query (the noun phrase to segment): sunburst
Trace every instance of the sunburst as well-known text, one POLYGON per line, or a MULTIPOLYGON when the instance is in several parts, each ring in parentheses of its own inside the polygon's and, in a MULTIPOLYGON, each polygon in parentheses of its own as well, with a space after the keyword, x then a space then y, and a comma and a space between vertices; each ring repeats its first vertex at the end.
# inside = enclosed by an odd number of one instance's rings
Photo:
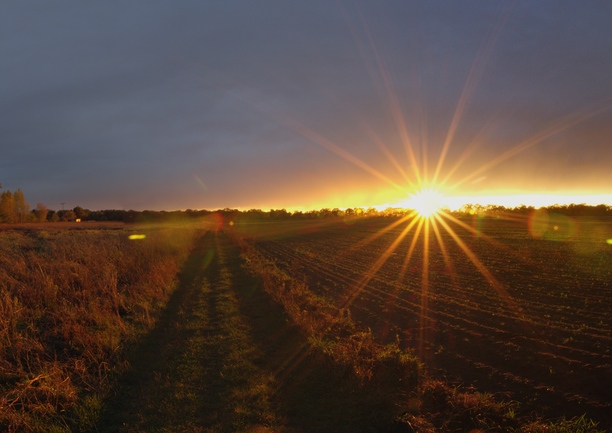
POLYGON ((395 252, 401 250, 404 257, 397 281, 402 281, 419 245, 422 244, 421 275, 421 325, 419 339, 419 355, 423 355, 423 344, 428 338, 426 333, 429 328, 425 322, 428 315, 430 291, 429 282, 429 257, 431 248, 439 248, 446 266, 451 272, 451 277, 455 277, 453 258, 447 249, 448 244, 454 243, 471 262, 505 304, 510 313, 519 314, 520 309, 502 284, 480 259, 460 235, 461 231, 467 231, 489 242, 495 243, 472 227, 445 210, 450 202, 441 191, 451 194, 462 186, 483 177, 485 173, 513 157, 590 117, 599 114, 610 106, 586 110, 585 114, 571 118, 562 118, 545 126, 541 131, 518 142, 509 149, 458 178, 459 169, 483 143, 479 136, 461 153, 454 156, 454 164, 449 168, 450 151, 456 141, 456 131, 500 31, 501 25, 490 35, 469 74, 456 107, 432 176, 428 176, 428 141, 423 138, 420 153, 411 139, 401 104, 389 71, 385 69, 370 33, 366 28, 369 43, 374 55, 389 108, 408 161, 402 161, 387 146, 384 140, 372 130, 366 128, 367 136, 379 147, 399 176, 394 176, 349 152, 345 147, 293 118, 289 114, 269 109, 255 102, 246 101, 309 141, 324 148, 379 180, 387 184, 388 188, 404 199, 397 202, 393 206, 413 210, 357 244, 350 246, 351 250, 363 248, 394 228, 403 226, 399 234, 385 249, 359 281, 351 288, 343 307, 348 308, 395 252), (408 242, 408 248, 402 252, 403 240, 408 242), (442 237, 443 232, 450 237, 442 237))
POLYGON ((433 188, 422 188, 412 195, 402 203, 405 208, 413 210, 422 218, 431 218, 441 210, 444 205, 444 197, 440 192, 433 188))

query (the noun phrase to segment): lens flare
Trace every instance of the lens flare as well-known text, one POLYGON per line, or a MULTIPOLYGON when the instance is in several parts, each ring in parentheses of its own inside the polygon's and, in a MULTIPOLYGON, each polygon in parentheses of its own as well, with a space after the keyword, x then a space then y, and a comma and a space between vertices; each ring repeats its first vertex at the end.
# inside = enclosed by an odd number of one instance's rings
POLYGON ((422 218, 429 218, 436 214, 442 207, 444 197, 438 191, 428 188, 426 189, 422 189, 410 197, 405 203, 406 208, 415 210, 422 218))

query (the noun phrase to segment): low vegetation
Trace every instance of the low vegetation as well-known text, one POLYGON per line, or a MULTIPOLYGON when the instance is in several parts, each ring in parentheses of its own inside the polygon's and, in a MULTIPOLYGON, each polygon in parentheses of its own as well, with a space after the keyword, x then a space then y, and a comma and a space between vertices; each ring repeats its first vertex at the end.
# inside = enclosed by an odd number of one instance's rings
POLYGON ((0 431, 65 431, 86 429, 97 416, 103 395, 107 392, 116 373, 125 367, 124 348, 151 327, 159 310, 175 287, 178 272, 192 245, 193 230, 184 228, 146 229, 137 240, 130 240, 130 231, 124 229, 114 230, 0 231, 0 431))
MULTIPOLYGON (((100 229, 88 224, 64 224, 68 229, 45 223, 0 231, 0 431, 16 432, 118 431, 144 431, 180 421, 192 431, 243 431, 257 427, 261 431, 301 431, 306 424, 314 430, 354 431, 355 425, 367 431, 428 432, 603 432, 587 417, 543 419, 528 411, 509 393, 487 393, 472 387, 452 384, 430 372, 405 336, 394 336, 393 317, 400 317, 402 325, 420 318, 412 298, 390 300, 397 272, 381 267, 350 305, 345 302, 347 286, 353 286, 369 271, 367 257, 377 256, 384 241, 360 251, 351 248, 363 237, 379 229, 381 221, 294 221, 284 223, 256 218, 248 225, 243 214, 209 213, 201 226, 113 224, 100 229), (301 336, 286 356, 283 348, 260 343, 272 340, 252 322, 274 313, 274 335, 282 325, 301 336), (294 381, 304 388, 293 390, 288 376, 304 374, 294 381), (348 418, 356 418, 342 427, 329 421, 348 418), (304 418, 321 411, 328 412, 310 423, 304 418), (265 361, 265 352, 281 358, 265 361), (202 238, 202 228, 215 229, 202 238), (136 354, 127 347, 146 348, 136 354), (340 257, 333 249, 351 253, 340 257), (254 236, 266 232, 266 241, 254 236), (321 390, 332 397, 321 399, 321 390)), ((454 307, 468 300, 442 284, 429 308, 441 318, 436 327, 460 336, 487 317, 488 298, 483 298, 479 312, 459 329, 449 311, 440 309, 448 296, 454 307)), ((602 279, 606 270, 603 262, 594 267, 588 278, 602 279)), ((439 344, 428 349, 446 356, 453 348, 439 344)), ((554 380, 559 360, 548 371, 547 380, 554 380)), ((542 296, 532 308, 548 308, 542 296)), ((592 326, 586 334, 590 339, 601 326, 592 326)), ((485 295, 471 288, 470 299, 485 295)), ((558 345, 559 350, 572 346, 573 340, 558 345)), ((468 303, 460 305, 466 312, 474 311, 468 303)), ((586 311, 606 307, 597 302, 586 311)), ((456 351, 465 343, 454 341, 456 351)))
MULTIPOLYGON (((229 244, 219 232, 209 232, 196 238, 194 249, 180 272, 180 282, 157 321, 155 327, 130 350, 130 367, 118 379, 113 393, 105 401, 102 415, 92 431, 101 433, 160 432, 205 432, 255 431, 256 427, 265 425, 277 432, 280 421, 269 398, 273 392, 274 375, 258 367, 257 359, 265 357, 256 343, 250 324, 239 310, 239 295, 245 293, 237 287, 251 286, 252 280, 244 279, 238 262, 240 258, 228 248, 229 244)), ((258 298, 249 300, 249 309, 258 308, 258 298)))
MULTIPOLYGON (((328 355, 331 361, 350 368, 356 376, 366 382, 372 379, 376 370, 391 369, 402 374, 404 381, 401 386, 415 386, 419 381, 421 365, 413 353, 400 350, 397 344, 380 345, 375 342, 372 333, 369 329, 358 329, 352 319, 348 309, 340 309, 327 299, 312 292, 305 283, 288 275, 258 253, 249 244, 246 239, 236 238, 240 245, 245 262, 249 270, 262 279, 264 289, 278 302, 282 305, 292 321, 304 331, 313 346, 328 355)), ((400 381, 402 377, 396 376, 392 379, 400 381)))

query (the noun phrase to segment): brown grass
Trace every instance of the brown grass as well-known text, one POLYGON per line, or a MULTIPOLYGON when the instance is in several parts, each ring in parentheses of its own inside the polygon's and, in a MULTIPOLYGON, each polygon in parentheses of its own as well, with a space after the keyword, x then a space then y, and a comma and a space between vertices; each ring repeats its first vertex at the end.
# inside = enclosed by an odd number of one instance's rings
POLYGON ((398 343, 383 345, 376 342, 370 329, 358 329, 352 319, 349 310, 336 308, 331 301, 312 292, 304 281, 291 277, 260 255, 244 238, 236 237, 249 270, 262 279, 264 290, 270 294, 274 300, 282 305, 293 322, 305 333, 314 349, 323 353, 333 364, 350 370, 370 392, 374 391, 372 384, 388 397, 401 390, 416 388, 421 377, 421 364, 412 352, 400 350, 398 343))
POLYGON ((36 231, 81 230, 119 230, 131 226, 119 221, 84 221, 79 223, 73 222, 54 222, 32 223, 16 223, 12 224, 0 223, 0 230, 21 231, 36 231))
POLYGON ((48 224, 0 232, 0 431, 65 431, 82 428, 92 421, 101 396, 108 390, 114 375, 122 368, 124 347, 152 325, 156 314, 174 287, 178 270, 190 251, 194 231, 187 229, 147 229, 145 238, 137 241, 131 240, 122 225, 105 225, 103 231, 98 224, 59 223, 60 230, 48 224), (78 226, 79 230, 65 230, 78 226))

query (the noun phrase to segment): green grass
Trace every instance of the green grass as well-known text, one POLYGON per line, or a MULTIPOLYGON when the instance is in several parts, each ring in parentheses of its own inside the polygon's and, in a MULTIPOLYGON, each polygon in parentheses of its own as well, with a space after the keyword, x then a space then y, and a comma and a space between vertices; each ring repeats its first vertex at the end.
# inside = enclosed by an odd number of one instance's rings
POLYGON ((527 424, 520 429, 520 433, 605 433, 605 431, 598 428, 598 424, 582 415, 582 416, 568 420, 564 418, 560 420, 547 422, 539 421, 527 424))

